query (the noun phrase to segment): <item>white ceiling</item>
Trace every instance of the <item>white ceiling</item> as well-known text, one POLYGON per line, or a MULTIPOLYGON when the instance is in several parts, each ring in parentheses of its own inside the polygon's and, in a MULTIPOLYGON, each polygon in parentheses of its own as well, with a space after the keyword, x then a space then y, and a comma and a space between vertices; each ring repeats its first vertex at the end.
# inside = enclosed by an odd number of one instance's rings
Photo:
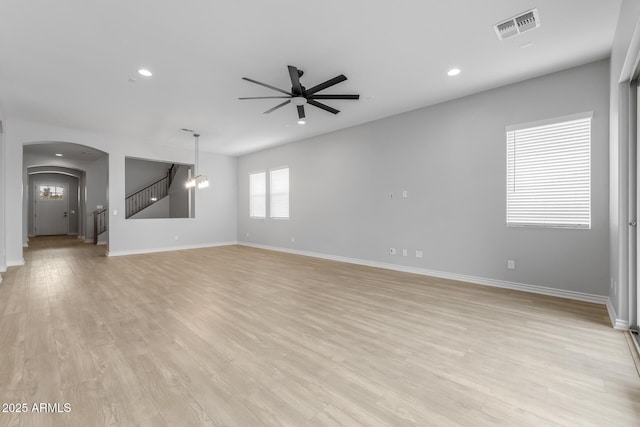
POLYGON ((235 155, 340 129, 607 57, 613 40, 621 0, 399 0, 395 1, 349 0, 296 1, 290 0, 240 0, 223 2, 208 0, 120 0, 98 1, 74 0, 3 0, 0 9, 0 97, 7 116, 119 135, 160 145, 189 147, 193 139, 178 130, 184 127, 199 130, 203 150, 235 155), (296 107, 289 105, 265 116, 262 112, 278 104, 278 100, 239 101, 237 97, 279 95, 268 89, 240 80, 245 76, 288 90, 291 86, 286 66, 291 64, 305 71, 302 82, 307 88, 343 73, 350 79, 322 93, 360 93, 360 101, 325 101, 342 111, 336 116, 307 105, 307 125, 297 125, 296 107), (492 27, 495 23, 537 6, 542 27, 511 39, 499 42, 492 27), (142 66, 155 72, 152 78, 139 77, 135 71, 142 66), (453 65, 461 68, 463 73, 453 79, 445 74, 453 65))

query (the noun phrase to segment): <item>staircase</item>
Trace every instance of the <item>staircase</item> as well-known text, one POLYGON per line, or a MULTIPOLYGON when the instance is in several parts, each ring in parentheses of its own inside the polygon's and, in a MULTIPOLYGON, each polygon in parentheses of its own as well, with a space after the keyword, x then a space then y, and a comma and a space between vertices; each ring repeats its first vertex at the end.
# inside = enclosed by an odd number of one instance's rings
POLYGON ((176 164, 172 164, 164 177, 126 197, 125 202, 125 218, 129 218, 134 215, 165 197, 168 195, 170 187, 177 170, 176 164))

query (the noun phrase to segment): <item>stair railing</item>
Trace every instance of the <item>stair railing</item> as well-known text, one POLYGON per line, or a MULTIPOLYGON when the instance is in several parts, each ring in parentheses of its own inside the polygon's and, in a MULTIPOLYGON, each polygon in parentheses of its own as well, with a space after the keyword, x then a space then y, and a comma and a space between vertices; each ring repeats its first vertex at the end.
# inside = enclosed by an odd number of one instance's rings
POLYGON ((107 230, 106 219, 106 215, 107 209, 100 209, 93 212, 94 223, 93 232, 93 243, 96 244, 98 243, 98 236, 103 233, 107 230))
POLYGON ((125 218, 129 218, 139 212, 168 195, 170 186, 176 173, 177 169, 173 163, 164 177, 133 193, 126 197, 125 202, 125 218))

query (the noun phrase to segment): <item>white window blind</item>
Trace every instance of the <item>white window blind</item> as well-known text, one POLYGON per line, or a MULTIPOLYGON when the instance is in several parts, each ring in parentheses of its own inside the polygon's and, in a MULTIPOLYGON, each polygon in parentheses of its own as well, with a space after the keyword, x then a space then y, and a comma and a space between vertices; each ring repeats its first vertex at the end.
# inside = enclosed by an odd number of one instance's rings
POLYGON ((249 209, 250 217, 257 218, 266 218, 266 172, 256 173, 250 174, 249 178, 250 190, 249 192, 250 196, 250 204, 249 209))
POLYGON ((270 170, 270 218, 289 218, 289 168, 282 168, 284 169, 270 170))
POLYGON ((506 132, 507 142, 507 226, 534 226, 564 228, 591 228, 590 173, 591 121, 591 112, 534 124, 508 127, 506 132))

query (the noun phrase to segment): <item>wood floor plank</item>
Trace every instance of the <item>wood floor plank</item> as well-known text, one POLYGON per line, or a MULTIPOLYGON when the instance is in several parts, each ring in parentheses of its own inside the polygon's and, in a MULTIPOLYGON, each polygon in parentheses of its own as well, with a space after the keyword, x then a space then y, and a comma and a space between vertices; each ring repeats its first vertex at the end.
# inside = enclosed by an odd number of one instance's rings
POLYGON ((611 328, 605 306, 238 246, 105 258, 103 248, 67 238, 32 238, 23 266, 10 268, 0 285, 0 402, 70 403, 70 413, 0 413, 0 426, 131 426, 448 426, 508 425, 513 426, 640 426, 640 382, 624 334, 611 328))

